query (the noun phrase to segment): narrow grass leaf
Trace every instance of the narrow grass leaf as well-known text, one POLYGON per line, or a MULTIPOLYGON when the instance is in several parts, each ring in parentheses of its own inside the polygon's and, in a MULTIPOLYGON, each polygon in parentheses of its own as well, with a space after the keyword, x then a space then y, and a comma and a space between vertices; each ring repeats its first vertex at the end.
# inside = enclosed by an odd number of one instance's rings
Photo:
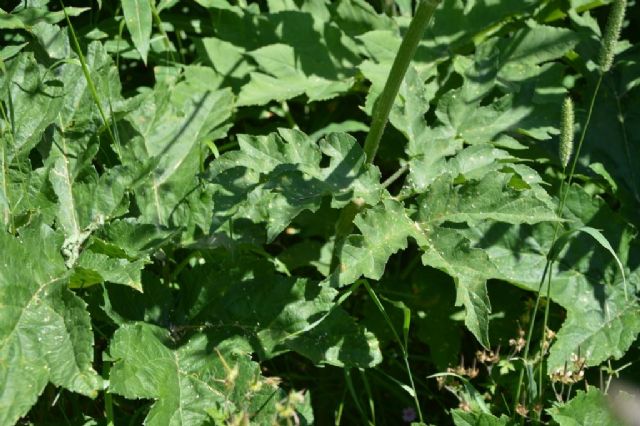
POLYGON ((150 39, 152 31, 152 10, 149 2, 155 0, 121 0, 122 8, 126 25, 136 49, 139 53, 144 63, 147 64, 147 56, 149 51, 150 39))

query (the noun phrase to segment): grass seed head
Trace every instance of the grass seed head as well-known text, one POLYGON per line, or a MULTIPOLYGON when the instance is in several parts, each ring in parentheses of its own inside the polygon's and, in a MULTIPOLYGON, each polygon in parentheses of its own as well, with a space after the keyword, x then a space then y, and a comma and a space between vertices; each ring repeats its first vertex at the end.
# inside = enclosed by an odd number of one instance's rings
POLYGON ((615 54, 615 49, 617 42, 619 39, 624 18, 626 6, 626 0, 614 0, 611 11, 609 15, 605 29, 600 52, 599 60, 600 68, 603 73, 609 71, 612 65, 615 54))
POLYGON ((562 117, 560 141, 560 153, 559 151, 560 158, 563 168, 567 167, 573 151, 574 135, 574 107, 572 99, 567 96, 564 100, 562 107, 562 117))

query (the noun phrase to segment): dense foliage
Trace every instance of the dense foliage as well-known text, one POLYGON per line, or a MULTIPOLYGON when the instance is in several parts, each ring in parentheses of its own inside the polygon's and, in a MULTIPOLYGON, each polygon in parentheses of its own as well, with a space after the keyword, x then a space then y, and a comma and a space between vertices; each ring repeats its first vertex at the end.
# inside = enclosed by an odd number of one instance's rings
POLYGON ((416 9, 437 1, 273 0, 254 2, 218 0, 135 0, 76 2, 24 0, 1 3, 0 25, 0 424, 142 424, 154 425, 255 424, 367 424, 506 425, 510 424, 615 425, 622 421, 607 407, 633 404, 633 392, 616 380, 640 381, 637 335, 640 331, 640 245, 640 47, 628 28, 640 25, 635 2, 595 0, 442 0, 421 38, 406 73, 391 71, 416 9), (384 105, 390 105, 389 123, 376 152, 365 138, 384 105), (389 75, 402 81, 398 94, 385 101, 389 75))

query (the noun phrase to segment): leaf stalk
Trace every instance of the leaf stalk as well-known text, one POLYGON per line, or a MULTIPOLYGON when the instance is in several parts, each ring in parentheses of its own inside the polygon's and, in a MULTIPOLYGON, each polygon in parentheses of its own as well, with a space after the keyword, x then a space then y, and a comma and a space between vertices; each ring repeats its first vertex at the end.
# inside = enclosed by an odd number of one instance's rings
POLYGON ((415 14, 403 39, 395 58, 383 90, 374 105, 370 130, 365 140, 364 149, 366 156, 366 160, 369 164, 373 162, 376 154, 394 102, 409 65, 414 56, 420 41, 435 12, 441 0, 421 0, 418 5, 415 14))
MULTIPOLYGON (((433 16, 435 11, 441 0, 420 0, 413 18, 398 50, 382 92, 374 105, 372 113, 372 122, 364 144, 364 150, 367 164, 372 164, 376 154, 392 107, 409 65, 414 56, 420 41, 433 16)), ((356 215, 365 206, 352 202, 343 208, 336 224, 336 235, 331 264, 331 270, 335 269, 339 263, 339 255, 346 237, 353 228, 353 221, 356 215)))

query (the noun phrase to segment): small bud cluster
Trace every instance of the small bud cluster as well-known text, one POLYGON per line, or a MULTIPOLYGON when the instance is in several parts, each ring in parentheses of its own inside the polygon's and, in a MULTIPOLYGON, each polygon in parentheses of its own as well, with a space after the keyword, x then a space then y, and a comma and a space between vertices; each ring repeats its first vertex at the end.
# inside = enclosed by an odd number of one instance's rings
POLYGON ((477 377, 479 373, 479 369, 475 367, 475 361, 472 367, 466 368, 462 365, 458 366, 454 368, 448 368, 446 372, 451 373, 464 377, 468 377, 471 379, 473 379, 477 377))
POLYGON ((305 397, 303 392, 299 391, 291 391, 287 397, 276 403, 276 411, 280 420, 285 421, 281 424, 289 424, 298 425, 301 423, 297 411, 297 407, 301 405, 305 402, 305 397))
POLYGON ((525 347, 526 343, 526 341, 524 337, 525 335, 525 331, 519 328, 518 333, 519 335, 517 339, 513 339, 513 338, 509 340, 509 345, 513 347, 516 353, 518 353, 525 347))
POLYGON ((516 410, 517 414, 523 417, 527 417, 529 412, 529 410, 523 404, 519 404, 516 406, 516 410))
POLYGON ((543 353, 545 353, 546 354, 552 342, 556 337, 556 333, 552 330, 548 328, 546 328, 545 333, 545 338, 542 345, 543 353))
POLYGON ((551 375, 551 381, 555 383, 559 382, 563 384, 572 384, 576 383, 580 381, 584 378, 584 371, 586 360, 585 358, 580 357, 576 354, 572 354, 571 359, 571 365, 565 365, 565 367, 556 369, 551 375))
POLYGON ((476 357, 480 363, 485 364, 494 364, 500 361, 499 348, 496 352, 492 351, 477 351, 476 353, 476 357))

